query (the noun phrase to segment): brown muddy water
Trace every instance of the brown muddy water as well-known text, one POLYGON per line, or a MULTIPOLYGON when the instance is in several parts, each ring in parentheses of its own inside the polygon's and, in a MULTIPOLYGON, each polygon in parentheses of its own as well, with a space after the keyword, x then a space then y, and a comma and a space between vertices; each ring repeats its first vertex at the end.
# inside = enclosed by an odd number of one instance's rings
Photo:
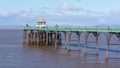
POLYGON ((26 46, 22 45, 22 30, 0 30, 0 68, 120 68, 120 59, 110 59, 110 60, 106 62, 105 59, 105 51, 100 51, 100 54, 98 58, 96 55, 88 55, 85 57, 84 58, 83 51, 83 47, 82 49, 82 53, 80 53, 77 51, 73 51, 68 53, 65 49, 57 49, 57 50, 53 48, 47 47, 49 48, 44 47, 30 46, 26 46))

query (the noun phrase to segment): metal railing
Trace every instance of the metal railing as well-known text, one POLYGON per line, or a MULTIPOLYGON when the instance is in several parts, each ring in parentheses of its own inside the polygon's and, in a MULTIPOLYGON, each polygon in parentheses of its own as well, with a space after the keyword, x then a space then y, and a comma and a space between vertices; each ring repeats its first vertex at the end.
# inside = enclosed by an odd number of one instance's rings
POLYGON ((38 30, 51 31, 62 31, 71 32, 69 31, 73 32, 71 31, 75 32, 73 31, 77 32, 75 31, 80 32, 120 32, 120 28, 110 28, 110 26, 108 30, 108 28, 98 28, 86 27, 88 28, 84 27, 78 27, 80 28, 76 27, 78 28, 74 27, 48 27, 44 28, 32 27, 24 27, 24 31, 25 29, 30 30, 38 30))

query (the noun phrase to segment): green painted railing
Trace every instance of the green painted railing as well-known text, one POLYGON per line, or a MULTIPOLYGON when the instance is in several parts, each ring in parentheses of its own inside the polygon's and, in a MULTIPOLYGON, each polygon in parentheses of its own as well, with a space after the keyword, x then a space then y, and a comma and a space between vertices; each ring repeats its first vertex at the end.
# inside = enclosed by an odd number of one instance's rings
POLYGON ((43 28, 31 27, 27 27, 29 28, 24 28, 24 30, 36 30, 49 31, 54 31, 67 32, 118 32, 116 33, 120 32, 120 28, 108 28, 110 29, 104 28, 58 28, 54 27, 48 28, 43 28))

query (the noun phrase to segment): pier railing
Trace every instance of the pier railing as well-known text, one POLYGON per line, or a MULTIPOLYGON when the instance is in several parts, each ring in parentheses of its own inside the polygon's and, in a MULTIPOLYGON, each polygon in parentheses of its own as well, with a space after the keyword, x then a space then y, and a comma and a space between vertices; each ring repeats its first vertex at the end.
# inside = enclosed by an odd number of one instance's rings
POLYGON ((56 28, 57 27, 52 27, 40 28, 34 27, 30 27, 28 28, 24 28, 25 31, 26 29, 29 30, 38 30, 51 31, 55 31, 68 32, 116 32, 116 33, 120 32, 120 28, 108 28, 110 29, 106 28, 72 28, 74 27, 68 28, 69 27, 64 28, 60 27, 56 28))

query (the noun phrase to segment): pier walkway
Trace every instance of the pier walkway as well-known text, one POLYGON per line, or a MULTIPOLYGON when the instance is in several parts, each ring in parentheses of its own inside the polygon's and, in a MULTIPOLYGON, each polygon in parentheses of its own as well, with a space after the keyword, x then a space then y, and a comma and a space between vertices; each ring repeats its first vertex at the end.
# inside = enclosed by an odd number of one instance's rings
POLYGON ((54 27, 48 28, 39 28, 35 27, 31 27, 29 28, 24 28, 25 31, 25 29, 32 30, 40 30, 49 31, 53 31, 66 32, 112 32, 119 33, 120 32, 120 28, 66 28, 68 27, 64 28, 58 28, 54 27))

